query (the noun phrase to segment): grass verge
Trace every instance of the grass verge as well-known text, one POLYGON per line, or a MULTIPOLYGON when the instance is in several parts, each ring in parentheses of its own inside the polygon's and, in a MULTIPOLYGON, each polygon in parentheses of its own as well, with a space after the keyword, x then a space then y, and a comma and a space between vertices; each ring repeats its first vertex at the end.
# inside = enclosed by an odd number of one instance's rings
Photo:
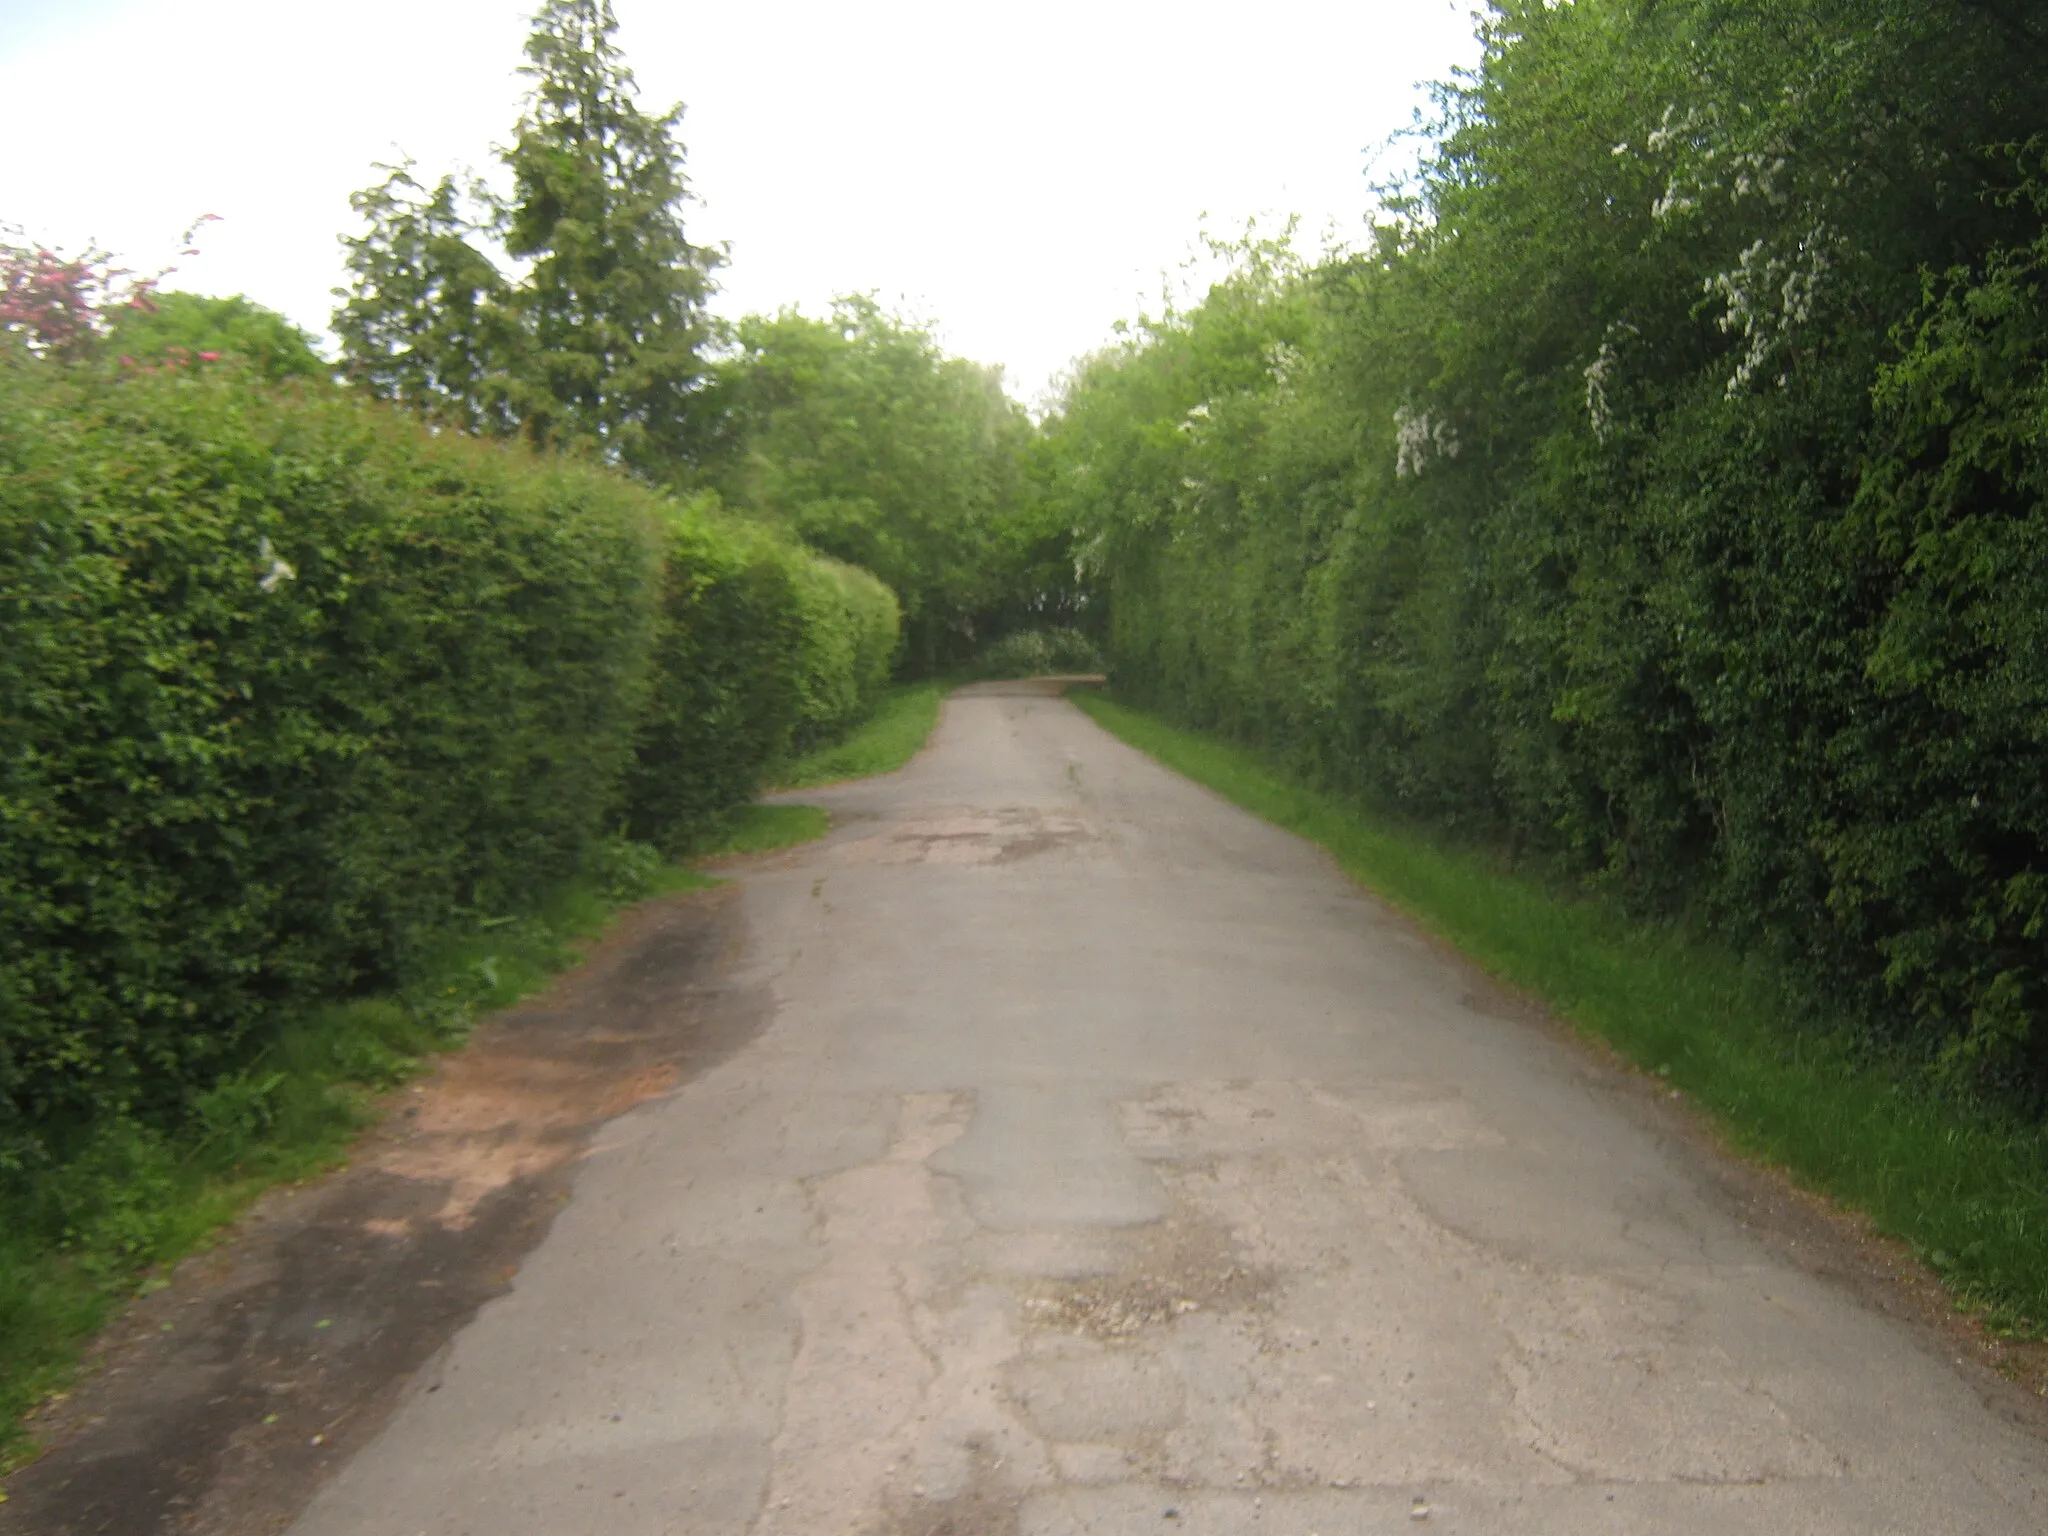
MULTIPOLYGON (((715 877, 687 864, 665 864, 644 845, 618 844, 586 875, 559 888, 533 913, 513 919, 487 919, 473 932, 452 936, 402 992, 334 1003, 293 1021, 257 1059, 196 1102, 190 1127, 172 1134, 126 1119, 82 1128, 47 1167, 0 1181, 0 1474, 34 1452, 22 1417, 71 1377, 85 1344, 122 1302, 163 1283, 167 1267, 205 1242, 266 1188, 316 1174, 342 1161, 356 1135, 373 1119, 379 1097, 420 1070, 432 1056, 460 1045, 477 1018, 531 995, 580 958, 578 945, 599 935, 621 908, 652 897, 717 884, 715 877)), ((822 836, 830 819, 816 807, 748 805, 737 810, 693 858, 766 851, 822 836)))
POLYGON ((925 743, 934 728, 946 686, 936 681, 896 686, 883 695, 872 715, 843 739, 798 758, 776 776, 778 789, 807 788, 891 772, 903 767, 925 743))
MULTIPOLYGON (((768 852, 822 837, 830 828, 829 814, 821 808, 807 805, 757 804, 743 806, 733 813, 716 842, 697 856, 701 858, 768 852)), ((700 881, 713 884, 712 877, 692 871, 700 881)))
POLYGON ((1993 1331, 2039 1337, 2048 1323, 2048 1133, 1936 1095, 1909 1074, 1873 1060, 1799 1016, 1790 987, 1770 967, 1676 928, 1630 920, 1603 901, 1571 898, 1416 832, 1377 821, 1353 805, 1294 783, 1254 753, 1179 729, 1092 691, 1075 691, 1073 701, 1113 735, 1260 816, 1325 847, 1345 871, 1510 985, 1537 997, 1583 1032, 1601 1039, 1708 1110, 1736 1149, 1787 1170, 1803 1183, 1870 1217, 1879 1229, 1906 1242, 1993 1331))

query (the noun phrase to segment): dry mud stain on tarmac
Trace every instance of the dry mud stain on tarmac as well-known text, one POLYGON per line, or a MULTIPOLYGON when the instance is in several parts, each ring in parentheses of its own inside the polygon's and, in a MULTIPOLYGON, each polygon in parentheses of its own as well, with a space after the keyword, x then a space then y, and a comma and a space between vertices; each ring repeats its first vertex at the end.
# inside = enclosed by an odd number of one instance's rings
POLYGON ((418 1372, 421 1390, 434 1391, 434 1356, 485 1302, 505 1291, 522 1258, 544 1237, 597 1127, 724 1058, 751 1038, 766 1018, 766 1001, 723 984, 721 964, 741 943, 733 887, 654 901, 624 916, 579 968, 542 995, 495 1018, 421 1083, 393 1097, 388 1115, 337 1174, 265 1196, 217 1247, 184 1261, 166 1288, 134 1304, 100 1341, 83 1384, 31 1423, 46 1453, 8 1481, 0 1532, 58 1536, 174 1532, 250 1536, 284 1530, 324 1479, 372 1437, 418 1372))

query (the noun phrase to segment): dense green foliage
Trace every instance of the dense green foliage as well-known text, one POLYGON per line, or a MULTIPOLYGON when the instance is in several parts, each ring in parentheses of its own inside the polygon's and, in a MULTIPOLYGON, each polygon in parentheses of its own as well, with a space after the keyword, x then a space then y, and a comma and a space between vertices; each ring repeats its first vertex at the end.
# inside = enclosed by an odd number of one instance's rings
POLYGON ((905 766, 927 742, 939 716, 944 688, 939 683, 921 682, 893 686, 878 701, 868 716, 842 739, 807 752, 776 772, 777 788, 788 789, 810 787, 893 772, 905 766))
POLYGON ((765 768, 847 729, 873 703, 887 682, 897 640, 898 610, 894 595, 867 573, 813 556, 755 526, 714 517, 697 507, 667 528, 667 581, 656 651, 656 675, 628 788, 628 827, 634 838, 684 852, 722 812, 754 793, 765 768))
POLYGON ((1084 710, 1118 737, 1261 816, 1322 845, 1355 877, 1510 985, 1542 999, 1580 1029, 1607 1042, 1716 1119, 1734 1143, 1873 1217, 1881 1229, 1901 1238, 1996 1326, 2036 1332, 2048 1324, 2048 1128, 2026 1127, 1924 1091, 1903 1091, 1897 1078, 1845 1043, 1807 1027, 1802 1003, 1778 967, 1667 923, 1630 919, 1612 900, 1590 900, 1508 871, 1488 852, 1453 847, 1415 828, 1361 813, 1355 802, 1307 787, 1251 752, 1180 730, 1089 691, 1073 695, 1084 710))
POLYGON ((256 394, 232 380, 152 375, 109 385, 0 353, 6 452, 4 682, 6 844, 0 883, 0 968, 8 1016, 0 1063, 5 1140, 65 1112, 150 1109, 213 1080, 277 1010, 396 967, 455 908, 503 911, 537 875, 566 873, 597 834, 633 744, 658 564, 644 509, 628 488, 575 466, 525 463, 451 439, 435 440, 334 397, 256 394))
POLYGON ((1045 629, 1019 629, 1006 634, 975 657, 968 669, 972 676, 986 679, 1099 674, 1104 666, 1100 650, 1088 635, 1070 626, 1045 629))
POLYGON ((1023 583, 1038 535, 1026 466, 1034 435, 1028 417, 1002 391, 999 371, 946 355, 929 331, 890 316, 868 298, 842 299, 826 321, 790 311, 740 322, 731 354, 717 362, 708 401, 717 435, 700 471, 737 509, 792 532, 814 547, 873 572, 896 591, 904 604, 908 660, 926 674, 963 659, 1023 583))
POLYGON ((617 25, 609 0, 549 0, 537 12, 526 50, 532 91, 502 160, 512 182, 508 195, 446 177, 429 189, 403 165, 352 201, 368 228, 346 242, 351 283, 334 318, 348 378, 381 398, 396 400, 474 433, 521 434, 536 445, 579 445, 658 479, 688 462, 699 425, 694 401, 704 369, 698 356, 710 333, 705 307, 718 255, 687 242, 680 214, 687 195, 677 106, 655 118, 639 109, 634 78, 611 40, 617 25), (491 257, 494 244, 522 267, 515 278, 491 257))
POLYGON ((2048 1088, 2048 705, 2044 230, 2032 135, 2048 117, 2048 27, 2031 7, 1966 0, 1575 0, 1507 0, 1485 18, 1483 62, 1444 94, 1442 128, 1404 205, 1366 252, 1304 266, 1272 245, 1247 248, 1233 277, 1084 366, 1048 433, 1043 484, 1108 594, 1117 687, 1177 718, 1262 744, 1323 783, 1517 848, 1646 904, 1707 917, 1782 947, 1814 990, 1953 1080, 2036 1097, 2048 1088))
POLYGON ((439 434, 331 388, 264 390, 238 370, 168 369, 109 376, 0 344, 0 653, 0 1069, 0 1170, 49 1156, 65 1125, 131 1114, 164 1125, 191 1115, 297 1011, 353 990, 399 983, 449 932, 511 915, 598 855, 622 817, 647 838, 684 846, 791 749, 848 720, 881 686, 895 639, 895 603, 871 579, 659 496, 601 468, 439 434))
POLYGON ((688 244, 680 215, 687 198, 677 107, 656 118, 640 111, 632 75, 616 50, 610 0, 553 0, 538 13, 527 49, 532 94, 503 161, 510 188, 449 176, 426 186, 406 163, 351 200, 367 228, 345 241, 351 281, 333 318, 349 381, 466 433, 583 449, 672 490, 714 489, 732 511, 878 576, 901 600, 906 638, 898 659, 925 674, 954 663, 1009 625, 1069 614, 1074 583, 1064 531, 1044 528, 1026 467, 1034 436, 1028 417, 1002 391, 999 371, 945 355, 928 329, 888 316, 869 298, 842 299, 828 321, 788 312, 715 329, 704 310, 719 254, 688 244))
POLYGON ((134 366, 144 366, 173 357, 192 359, 236 358, 272 384, 292 378, 319 381, 330 379, 333 369, 316 352, 311 337, 285 317, 241 296, 215 298, 180 292, 157 292, 148 295, 145 302, 112 310, 108 337, 99 349, 102 355, 114 355, 134 366))

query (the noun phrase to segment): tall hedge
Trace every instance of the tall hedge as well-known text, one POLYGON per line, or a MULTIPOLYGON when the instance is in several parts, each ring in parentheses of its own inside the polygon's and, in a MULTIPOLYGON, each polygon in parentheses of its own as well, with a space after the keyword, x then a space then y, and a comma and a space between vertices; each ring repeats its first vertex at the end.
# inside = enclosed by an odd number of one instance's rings
POLYGON ((665 579, 656 636, 654 679, 627 785, 629 830, 640 839, 684 851, 721 812, 752 792, 766 766, 851 724, 885 685, 897 645, 899 616, 895 596, 872 576, 797 547, 758 525, 720 515, 712 497, 672 511, 663 524, 665 579))
POLYGON ((323 386, 271 388, 230 367, 164 369, 111 380, 0 344, 0 1046, 0 1167, 64 1119, 116 1111, 174 1119, 185 1099, 245 1058, 295 1007, 403 977, 426 945, 456 925, 519 910, 628 817, 650 835, 743 798, 792 740, 844 718, 875 685, 873 653, 893 648, 894 603, 865 579, 676 505, 604 469, 430 431, 323 386), (651 782, 676 787, 669 804, 650 806, 651 782))
POLYGON ((1179 717, 1264 745, 1330 785, 1519 850, 1645 906, 1710 919, 1786 956, 1828 1007, 1955 1081, 2048 1106, 2048 193, 2039 125, 2048 120, 2048 23, 2028 7, 1949 0, 1499 0, 1482 19, 1482 63, 1441 96, 1448 110, 1408 206, 1366 249, 1306 266, 1275 246, 1250 246, 1235 276, 1086 365, 1047 430, 1044 484, 1111 600, 1110 657, 1118 687, 1179 717))

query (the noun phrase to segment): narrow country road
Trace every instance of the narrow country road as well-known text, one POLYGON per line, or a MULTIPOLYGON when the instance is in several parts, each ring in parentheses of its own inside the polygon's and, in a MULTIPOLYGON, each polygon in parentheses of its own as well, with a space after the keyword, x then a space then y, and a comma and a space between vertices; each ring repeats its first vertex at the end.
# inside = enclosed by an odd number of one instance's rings
POLYGON ((836 833, 746 874, 738 970, 774 1007, 749 1045, 603 1132, 549 1236, 301 1518, 298 1536, 806 1536, 1439 1531, 1469 1533, 2026 1533, 2048 1531, 2048 1448, 1991 1382, 1948 1359, 1937 1333, 1885 1317, 1746 1218, 1736 1179, 1666 1105, 1476 980, 1347 883, 1320 854, 1122 748, 1060 698, 1022 684, 955 695, 930 748, 902 774, 799 797, 832 807, 836 833))

